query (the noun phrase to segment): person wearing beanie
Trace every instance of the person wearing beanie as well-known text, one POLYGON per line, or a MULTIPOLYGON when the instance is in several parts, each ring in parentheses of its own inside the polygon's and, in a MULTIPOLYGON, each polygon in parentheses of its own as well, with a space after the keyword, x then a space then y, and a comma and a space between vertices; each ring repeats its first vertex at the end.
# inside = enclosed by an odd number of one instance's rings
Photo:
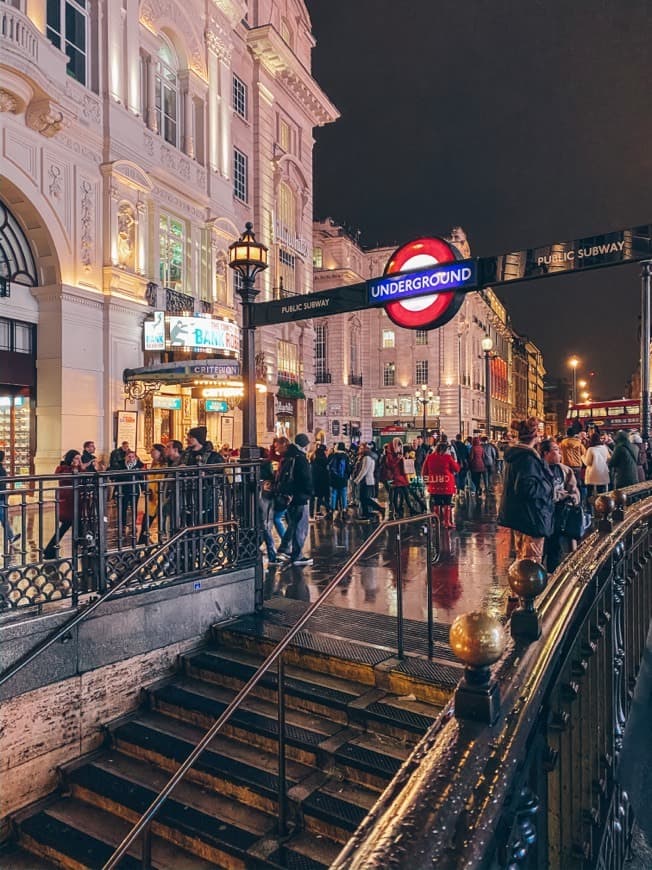
POLYGON ((348 505, 348 485, 352 469, 350 460, 344 442, 338 442, 335 450, 328 459, 329 484, 331 489, 329 518, 339 507, 340 513, 340 518, 345 519, 348 515, 347 511, 348 505))
MULTIPOLYGON (((184 474, 183 498, 186 517, 186 525, 202 524, 216 521, 218 504, 216 493, 219 489, 221 482, 214 478, 221 473, 216 470, 215 474, 203 474, 201 483, 193 476, 188 475, 187 481, 184 474), (201 501, 199 490, 201 485, 201 501)), ((189 430, 186 438, 187 446, 182 456, 181 465, 195 467, 213 466, 224 461, 220 455, 214 451, 212 443, 207 440, 207 430, 205 426, 197 426, 189 430)), ((229 501, 225 501, 223 508, 226 519, 230 519, 229 501)))
POLYGON ((539 435, 539 421, 532 417, 525 420, 512 423, 512 427, 518 431, 519 442, 505 451, 505 477, 498 518, 498 524, 514 530, 514 540, 517 559, 530 559, 542 563, 545 538, 552 535, 554 523, 554 478, 548 466, 535 448, 539 435))
POLYGON ((191 466, 196 465, 211 465, 220 463, 224 461, 221 456, 214 451, 212 445, 207 439, 207 430, 205 426, 197 426, 189 430, 187 436, 187 447, 183 455, 182 464, 191 466))
POLYGON ((295 565, 310 565, 313 560, 303 554, 303 548, 309 529, 309 502, 313 492, 311 468, 306 454, 310 443, 310 437, 304 433, 299 433, 295 438, 294 444, 290 444, 284 454, 278 473, 277 484, 278 498, 284 500, 287 505, 287 518, 288 526, 281 541, 276 558, 281 561, 290 561, 295 565))

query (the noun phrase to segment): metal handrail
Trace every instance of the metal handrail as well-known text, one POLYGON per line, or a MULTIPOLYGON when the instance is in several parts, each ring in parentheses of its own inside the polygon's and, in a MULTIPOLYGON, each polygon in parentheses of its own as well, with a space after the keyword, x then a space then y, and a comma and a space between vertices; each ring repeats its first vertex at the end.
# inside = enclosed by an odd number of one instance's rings
MULTIPOLYGON (((428 566, 429 648, 432 652, 432 600, 431 587, 432 527, 435 523, 439 534, 439 520, 434 514, 426 513, 407 518, 401 518, 382 522, 334 576, 318 597, 308 608, 241 689, 206 733, 119 845, 102 870, 113 870, 139 835, 143 831, 143 867, 149 867, 151 863, 149 852, 151 848, 150 825, 165 801, 191 768, 204 750, 234 713, 250 695, 252 691, 275 662, 279 662, 279 676, 282 682, 281 658, 286 649, 324 601, 361 558, 387 529, 417 522, 428 522, 428 545, 427 550, 428 566)), ((279 709, 279 725, 283 723, 281 681, 277 690, 279 709)), ((280 811, 279 830, 283 835, 285 823, 283 810, 280 811)), ((397 597, 401 597, 400 568, 397 580, 397 597)), ((282 777, 284 759, 280 759, 279 781, 282 777)), ((402 622, 402 604, 396 617, 402 622)), ((403 634, 401 625, 399 629, 399 638, 403 634)), ((283 739, 279 730, 279 745, 283 739)))
POLYGON ((32 662, 43 652, 64 636, 84 620, 114 594, 130 582, 134 577, 151 563, 159 558, 172 545, 182 538, 189 532, 204 531, 212 528, 237 527, 237 523, 230 521, 225 523, 212 523, 195 526, 189 526, 179 531, 166 541, 164 545, 141 562, 130 572, 123 577, 120 581, 82 609, 71 619, 66 622, 45 639, 37 644, 30 650, 0 674, 0 686, 17 674, 21 669, 32 662))

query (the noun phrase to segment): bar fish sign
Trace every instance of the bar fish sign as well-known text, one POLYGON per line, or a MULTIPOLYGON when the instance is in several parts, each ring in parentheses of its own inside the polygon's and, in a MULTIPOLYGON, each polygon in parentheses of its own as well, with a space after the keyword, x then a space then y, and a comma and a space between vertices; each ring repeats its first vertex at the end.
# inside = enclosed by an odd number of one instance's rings
POLYGON ((467 290, 476 286, 477 278, 475 262, 471 260, 462 261, 461 255, 454 246, 440 238, 427 237, 414 240, 398 248, 389 259, 382 278, 369 282, 369 305, 384 304, 387 315, 398 326, 411 329, 433 329, 446 323, 458 312, 464 298, 463 287, 467 290))

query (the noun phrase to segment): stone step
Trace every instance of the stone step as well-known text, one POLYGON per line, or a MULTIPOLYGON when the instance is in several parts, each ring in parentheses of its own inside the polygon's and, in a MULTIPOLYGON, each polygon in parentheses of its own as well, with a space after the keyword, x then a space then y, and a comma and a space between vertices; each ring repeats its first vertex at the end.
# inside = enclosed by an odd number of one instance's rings
MULTIPOLYGON (((51 861, 54 866, 79 870, 83 868, 97 870, 106 863, 131 827, 129 822, 103 810, 73 798, 60 798, 47 808, 21 821, 18 828, 20 845, 32 855, 51 861)), ((158 836, 152 835, 152 865, 159 870, 210 870, 214 865, 181 849, 158 836)), ((141 866, 141 844, 138 839, 120 863, 121 870, 139 870, 141 866)), ((30 866, 29 861, 24 866, 35 870, 42 865, 34 860, 30 866)), ((6 864, 7 870, 14 865, 6 864)))
MULTIPOLYGON (((285 682, 286 707, 326 716, 332 721, 346 724, 355 723, 365 730, 378 731, 413 744, 427 731, 439 712, 439 707, 404 698, 320 673, 287 667, 285 682)), ((263 658, 234 650, 207 650, 182 657, 185 673, 192 677, 236 690, 254 675, 263 658)), ((254 695, 276 704, 278 676, 276 670, 266 673, 253 691, 254 695)))
MULTIPOLYGON (((220 867, 245 867, 247 854, 273 827, 274 821, 270 816, 184 781, 163 805, 152 825, 153 833, 165 840, 220 867)), ((165 772, 148 764, 115 752, 108 752, 101 760, 83 765, 68 773, 67 782, 74 797, 131 822, 136 822, 162 789, 169 777, 165 772)))

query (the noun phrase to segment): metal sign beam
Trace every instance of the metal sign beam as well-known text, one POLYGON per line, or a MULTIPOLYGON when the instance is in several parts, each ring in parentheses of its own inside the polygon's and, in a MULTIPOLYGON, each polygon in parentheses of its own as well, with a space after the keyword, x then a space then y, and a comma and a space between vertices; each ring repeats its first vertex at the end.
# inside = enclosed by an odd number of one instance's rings
POLYGON ((342 286, 312 294, 292 296, 281 300, 253 304, 253 326, 262 326, 356 311, 406 298, 454 290, 465 293, 506 284, 510 284, 569 273, 652 259, 652 224, 571 240, 494 256, 462 260, 416 271, 383 276, 356 284, 342 286))

